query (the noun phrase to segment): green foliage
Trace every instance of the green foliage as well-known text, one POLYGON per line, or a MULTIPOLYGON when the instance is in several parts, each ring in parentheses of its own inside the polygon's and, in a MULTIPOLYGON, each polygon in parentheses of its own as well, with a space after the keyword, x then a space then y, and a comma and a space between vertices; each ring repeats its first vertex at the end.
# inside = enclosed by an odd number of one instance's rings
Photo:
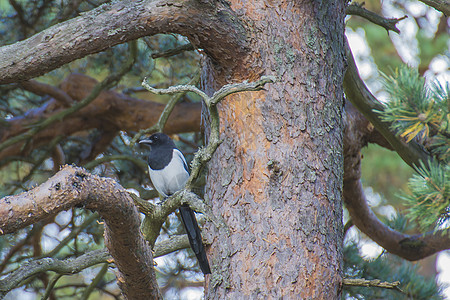
POLYGON ((401 259, 396 256, 385 253, 375 259, 371 260, 364 259, 359 253, 359 249, 356 244, 352 243, 344 248, 344 275, 348 278, 363 278, 368 280, 375 279, 391 282, 400 281, 401 283, 399 287, 401 291, 389 289, 358 287, 349 287, 345 286, 343 292, 343 299, 347 299, 351 297, 355 299, 391 299, 395 300, 408 299, 415 299, 432 300, 443 299, 440 288, 436 283, 434 278, 427 278, 418 274, 418 266, 401 259))
POLYGON ((417 70, 402 65, 399 69, 396 69, 393 76, 382 74, 385 80, 385 88, 391 97, 389 102, 385 104, 384 110, 379 112, 383 120, 392 124, 390 127, 408 142, 417 137, 423 142, 426 147, 435 154, 438 159, 446 162, 449 158, 449 149, 445 149, 445 145, 450 146, 449 136, 450 138, 449 109, 448 104, 450 93, 450 87, 447 82, 445 86, 439 83, 433 83, 430 88, 425 83, 425 79, 419 76, 417 70))
POLYGON ((408 217, 417 222, 422 230, 427 230, 436 225, 441 225, 450 219, 450 212, 449 208, 450 202, 450 165, 440 166, 434 161, 430 161, 426 166, 423 162, 417 169, 418 174, 413 176, 408 182, 411 194, 403 193, 401 196, 406 202, 409 207, 408 217))
POLYGON ((402 193, 401 198, 406 201, 408 208, 408 217, 416 221, 422 230, 428 230, 437 225, 441 225, 450 218, 449 213, 450 200, 449 193, 450 188, 449 175, 450 169, 448 164, 449 160, 450 136, 449 111, 450 87, 448 83, 444 85, 437 82, 433 83, 429 86, 425 84, 425 79, 419 76, 417 71, 405 65, 394 71, 394 75, 390 76, 383 74, 385 81, 385 88, 391 97, 389 102, 385 104, 384 110, 379 112, 383 120, 392 124, 391 128, 408 142, 415 140, 422 143, 431 153, 435 159, 416 167, 417 174, 410 179, 408 185, 410 193, 402 193))

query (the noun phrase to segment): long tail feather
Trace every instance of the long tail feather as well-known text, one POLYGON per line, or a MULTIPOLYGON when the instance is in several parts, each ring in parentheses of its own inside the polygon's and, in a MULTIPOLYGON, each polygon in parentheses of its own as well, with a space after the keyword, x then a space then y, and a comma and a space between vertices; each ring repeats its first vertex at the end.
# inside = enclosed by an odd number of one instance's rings
POLYGON ((210 268, 204 247, 202 243, 202 239, 200 230, 194 213, 192 209, 186 204, 179 208, 180 214, 185 228, 188 236, 191 247, 195 254, 199 263, 201 269, 204 274, 210 274, 211 272, 210 268))

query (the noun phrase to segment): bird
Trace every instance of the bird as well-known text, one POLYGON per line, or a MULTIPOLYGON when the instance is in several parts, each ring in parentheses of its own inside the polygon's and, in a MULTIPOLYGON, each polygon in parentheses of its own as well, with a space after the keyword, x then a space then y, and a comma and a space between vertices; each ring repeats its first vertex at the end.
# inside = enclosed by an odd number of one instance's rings
MULTIPOLYGON (((185 158, 179 149, 177 149, 172 139, 167 135, 163 133, 155 133, 147 138, 141 139, 138 143, 150 146, 150 151, 148 157, 148 167, 149 175, 154 187, 164 199, 168 197, 184 187, 189 177, 189 172, 185 158)), ((179 207, 179 212, 190 243, 191 248, 196 255, 201 271, 205 274, 211 274, 210 267, 202 241, 201 233, 194 212, 187 203, 179 207)))

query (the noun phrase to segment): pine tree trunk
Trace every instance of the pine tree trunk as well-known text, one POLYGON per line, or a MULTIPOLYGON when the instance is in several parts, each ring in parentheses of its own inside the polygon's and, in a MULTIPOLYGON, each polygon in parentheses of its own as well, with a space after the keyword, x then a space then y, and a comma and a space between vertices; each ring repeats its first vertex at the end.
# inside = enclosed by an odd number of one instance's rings
POLYGON ((343 166, 342 149, 343 124, 342 120, 343 98, 342 84, 344 68, 343 48, 344 38, 344 0, 326 1, 249 1, 231 0, 231 7, 252 30, 251 35, 251 48, 241 68, 230 70, 211 61, 205 61, 202 81, 204 89, 210 92, 225 83, 256 79, 262 74, 278 76, 279 82, 266 86, 267 91, 241 93, 227 97, 220 105, 222 143, 209 165, 206 195, 216 215, 223 217, 227 227, 219 229, 210 222, 206 234, 212 242, 209 252, 214 274, 209 278, 205 292, 207 299, 339 299, 342 276, 342 203, 341 199, 343 166))

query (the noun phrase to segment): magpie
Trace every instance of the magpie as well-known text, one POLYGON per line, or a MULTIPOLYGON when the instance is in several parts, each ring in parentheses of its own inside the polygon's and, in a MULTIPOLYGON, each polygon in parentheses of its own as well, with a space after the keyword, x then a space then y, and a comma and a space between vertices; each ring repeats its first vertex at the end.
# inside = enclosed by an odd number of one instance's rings
MULTIPOLYGON (((150 178, 155 188, 161 196, 165 198, 173 194, 184 187, 189 177, 189 173, 185 158, 181 152, 176 147, 172 139, 164 133, 155 133, 149 137, 140 141, 138 143, 150 146, 150 152, 148 158, 148 167, 150 178)), ((188 236, 190 245, 196 256, 203 274, 211 274, 210 268, 204 247, 202 243, 202 239, 200 230, 193 210, 187 204, 183 204, 179 209, 182 221, 188 236)))

